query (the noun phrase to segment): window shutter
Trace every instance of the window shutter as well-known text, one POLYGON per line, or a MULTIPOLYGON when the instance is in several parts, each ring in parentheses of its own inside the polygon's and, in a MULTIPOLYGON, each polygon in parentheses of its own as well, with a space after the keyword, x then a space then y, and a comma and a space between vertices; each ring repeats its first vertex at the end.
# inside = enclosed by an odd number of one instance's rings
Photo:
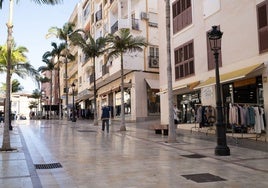
POLYGON ((259 53, 262 53, 268 51, 268 33, 267 16, 267 1, 265 1, 265 2, 258 5, 257 8, 257 12, 258 18, 257 16, 258 27, 259 45, 259 53))

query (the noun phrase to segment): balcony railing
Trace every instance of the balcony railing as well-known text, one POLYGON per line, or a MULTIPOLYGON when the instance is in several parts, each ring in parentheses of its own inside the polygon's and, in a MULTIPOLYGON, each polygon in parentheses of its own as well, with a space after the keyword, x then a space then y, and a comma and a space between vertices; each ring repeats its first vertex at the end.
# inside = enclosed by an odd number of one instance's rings
POLYGON ((92 73, 89 78, 91 84, 92 83, 94 82, 94 75, 92 73))
MULTIPOLYGON (((111 32, 112 34, 119 30, 119 29, 126 28, 131 29, 131 24, 128 19, 118 19, 111 27, 111 32)), ((136 25, 135 25, 136 27, 138 26, 136 25)), ((136 23, 135 21, 134 23, 136 23)))
POLYGON ((118 21, 116 21, 111 27, 111 34, 116 33, 114 32, 118 31, 118 21))
POLYGON ((106 64, 105 64, 103 65, 102 66, 102 76, 106 75, 105 74, 109 73, 109 66, 108 68, 106 64))
POLYGON ((95 13, 96 22, 97 22, 102 19, 102 9, 98 11, 95 13))
POLYGON ((135 30, 139 30, 139 20, 138 19, 134 19, 133 17, 132 22, 132 29, 135 30))

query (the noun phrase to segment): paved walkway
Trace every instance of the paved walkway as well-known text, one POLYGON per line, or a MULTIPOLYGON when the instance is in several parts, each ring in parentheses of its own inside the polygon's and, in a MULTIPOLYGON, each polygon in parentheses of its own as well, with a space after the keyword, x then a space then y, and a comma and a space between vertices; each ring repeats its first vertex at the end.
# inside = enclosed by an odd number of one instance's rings
MULTIPOLYGON (((101 126, 94 126, 87 121, 77 121, 76 123, 68 121, 49 120, 22 120, 13 122, 14 129, 11 133, 11 144, 17 151, 0 153, 0 187, 7 188, 42 188, 55 188, 60 187, 69 188, 166 188, 190 187, 195 188, 203 187, 210 188, 233 187, 264 188, 268 187, 268 160, 267 143, 242 141, 237 144, 234 140, 228 139, 231 152, 231 156, 214 156, 214 149, 216 144, 214 136, 203 134, 199 132, 192 132, 178 129, 177 143, 167 143, 167 136, 159 135, 147 128, 155 122, 127 123, 127 132, 118 131, 120 126, 117 122, 112 124, 109 134, 101 131, 101 126), (248 144, 252 147, 245 148, 248 144)), ((2 136, 3 128, 0 127, 0 144, 2 144, 2 136)))

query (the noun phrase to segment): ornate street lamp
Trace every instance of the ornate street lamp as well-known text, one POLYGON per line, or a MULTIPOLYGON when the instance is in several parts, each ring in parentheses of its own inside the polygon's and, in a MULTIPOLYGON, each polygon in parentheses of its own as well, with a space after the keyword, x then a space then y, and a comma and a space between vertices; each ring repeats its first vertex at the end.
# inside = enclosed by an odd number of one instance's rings
POLYGON ((219 60, 218 62, 219 54, 219 50, 221 49, 221 45, 220 40, 222 37, 223 33, 219 30, 217 26, 212 26, 212 30, 208 32, 207 36, 209 40, 211 50, 214 54, 215 60, 215 67, 216 87, 216 102, 217 116, 216 127, 217 145, 215 149, 215 155, 222 156, 226 156, 230 155, 230 150, 226 142, 226 125, 224 125, 223 120, 222 99, 220 83, 219 68, 219 60))
POLYGON ((75 109, 74 98, 74 94, 75 86, 74 81, 71 86, 72 88, 72 95, 73 99, 72 104, 72 122, 76 122, 75 113, 75 109))

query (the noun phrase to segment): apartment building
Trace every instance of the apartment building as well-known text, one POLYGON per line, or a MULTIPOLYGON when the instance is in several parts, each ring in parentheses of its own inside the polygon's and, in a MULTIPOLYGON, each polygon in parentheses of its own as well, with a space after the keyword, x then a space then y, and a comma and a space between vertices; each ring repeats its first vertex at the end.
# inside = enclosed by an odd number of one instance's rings
MULTIPOLYGON (((127 121, 140 121, 152 118, 159 117, 160 113, 160 97, 155 94, 159 92, 159 46, 158 23, 158 7, 154 0, 82 0, 79 4, 77 12, 77 17, 78 21, 77 28, 81 28, 90 32, 95 39, 106 35, 109 33, 114 33, 123 28, 129 28, 133 36, 144 36, 150 45, 146 47, 143 52, 128 53, 124 54, 124 86, 125 112, 127 121)), ((107 62, 105 55, 95 58, 97 94, 97 104, 93 104, 93 73, 92 71, 93 59, 86 59, 81 49, 77 49, 77 82, 75 82, 77 87, 77 93, 75 97, 76 103, 79 110, 79 115, 87 118, 92 117, 95 109, 100 119, 101 108, 104 104, 110 106, 112 110, 112 118, 116 119, 120 119, 121 110, 120 75, 120 58, 115 58, 107 62)), ((68 70, 68 78, 75 74, 71 75, 68 70)))
MULTIPOLYGON (((230 124, 230 107, 235 106, 245 107, 249 106, 254 107, 259 107, 259 110, 264 117, 264 124, 267 122, 268 100, 267 66, 268 54, 267 6, 268 1, 264 0, 244 0, 242 4, 241 1, 209 0, 170 0, 171 13, 170 17, 171 29, 171 52, 172 78, 174 102, 177 104, 181 113, 179 115, 181 123, 195 123, 196 119, 197 107, 202 106, 216 106, 215 65, 215 60, 210 48, 207 33, 211 30, 212 26, 217 26, 223 33, 221 40, 221 48, 219 56, 219 67, 222 98, 224 110, 224 122, 230 124)), ((167 42, 165 37, 159 37, 161 46, 159 47, 160 57, 160 90, 161 112, 168 112, 167 77, 166 67, 167 57, 166 46, 167 42)), ((158 1, 159 13, 159 28, 166 28, 165 21, 165 0, 158 1)), ((168 123, 168 113, 161 113, 161 123, 168 123)), ((159 36, 166 36, 166 29, 159 29, 159 36)))

